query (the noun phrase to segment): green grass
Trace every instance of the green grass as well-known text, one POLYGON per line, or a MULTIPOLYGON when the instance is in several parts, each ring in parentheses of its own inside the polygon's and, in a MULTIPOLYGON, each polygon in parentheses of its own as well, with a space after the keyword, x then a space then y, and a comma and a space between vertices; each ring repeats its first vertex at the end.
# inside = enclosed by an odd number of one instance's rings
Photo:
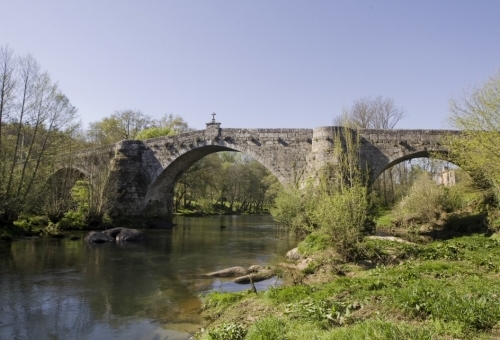
POLYGON ((387 228, 391 227, 395 219, 391 212, 387 211, 383 211, 385 212, 381 212, 379 216, 375 218, 375 222, 377 227, 387 228))
POLYGON ((480 235, 476 235, 423 245, 407 245, 384 241, 369 242, 373 252, 381 256, 397 256, 397 261, 390 265, 381 265, 374 269, 356 272, 353 277, 347 276, 337 278, 326 284, 289 286, 273 288, 255 295, 245 293, 229 294, 211 293, 205 301, 205 310, 215 311, 216 319, 224 320, 224 311, 229 308, 237 309, 253 299, 259 300, 271 309, 263 315, 255 315, 256 322, 242 321, 248 332, 246 339, 435 339, 455 339, 490 338, 489 333, 500 324, 500 244, 498 240, 480 235))

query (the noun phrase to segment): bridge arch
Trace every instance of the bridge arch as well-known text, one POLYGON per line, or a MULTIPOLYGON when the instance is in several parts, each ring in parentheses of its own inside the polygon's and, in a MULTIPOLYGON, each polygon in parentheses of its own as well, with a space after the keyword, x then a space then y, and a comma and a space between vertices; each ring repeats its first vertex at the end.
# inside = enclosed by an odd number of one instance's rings
POLYGON ((439 159, 445 161, 449 161, 448 152, 449 151, 443 150, 430 151, 426 150, 423 150, 412 153, 405 154, 399 157, 395 157, 394 159, 389 159, 386 165, 377 169, 377 172, 372 172, 372 182, 376 181, 385 171, 391 168, 396 165, 409 160, 420 158, 439 159))
POLYGON ((183 173, 201 159, 211 154, 224 151, 228 151, 239 152, 250 157, 262 165, 272 174, 277 178, 280 183, 284 184, 286 180, 282 173, 265 158, 258 154, 253 150, 237 144, 222 140, 214 141, 201 141, 195 144, 191 144, 172 154, 161 171, 154 179, 149 186, 144 200, 145 210, 154 211, 159 214, 166 214, 168 215, 172 213, 173 199, 173 191, 175 184, 179 179, 183 173))

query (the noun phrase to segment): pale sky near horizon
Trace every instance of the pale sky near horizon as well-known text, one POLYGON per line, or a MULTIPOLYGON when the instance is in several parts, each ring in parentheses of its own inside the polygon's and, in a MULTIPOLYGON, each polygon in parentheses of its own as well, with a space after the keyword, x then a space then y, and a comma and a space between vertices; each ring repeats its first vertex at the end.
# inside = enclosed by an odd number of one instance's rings
POLYGON ((448 103, 470 87, 480 84, 500 69, 500 0, 465 1, 457 0, 378 0, 299 1, 291 0, 213 1, 93 0, 79 1, 57 0, 0 0, 0 45, 10 47, 16 55, 32 54, 77 108, 84 123, 100 120, 117 110, 136 109, 157 118, 167 113, 182 116, 192 128, 203 129, 214 111, 223 127, 260 128, 312 128, 332 124, 335 116, 359 98, 381 96, 393 98, 397 106, 405 109, 406 116, 396 127, 412 129, 447 129, 448 103))

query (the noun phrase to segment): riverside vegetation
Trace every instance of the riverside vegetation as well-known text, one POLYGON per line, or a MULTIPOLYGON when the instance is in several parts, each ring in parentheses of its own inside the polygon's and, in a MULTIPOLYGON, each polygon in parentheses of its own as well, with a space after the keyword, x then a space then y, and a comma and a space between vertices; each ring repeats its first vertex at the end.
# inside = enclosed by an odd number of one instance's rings
MULTIPOLYGON (((78 151, 105 147, 122 140, 143 139, 174 135, 192 130, 180 116, 165 115, 159 119, 154 119, 138 110, 119 110, 84 129, 78 121, 77 111, 46 71, 42 71, 34 56, 16 56, 10 48, 0 46, 0 240, 9 240, 21 236, 41 235, 62 236, 60 230, 106 229, 115 226, 147 227, 145 219, 133 221, 133 225, 112 214, 113 203, 118 197, 111 173, 111 165, 104 155, 95 154, 84 162, 80 159, 79 166, 87 176, 76 170, 70 170, 78 151), (58 169, 57 164, 67 164, 67 170, 58 169)), ((175 208, 178 214, 191 215, 267 212, 276 195, 279 184, 276 178, 257 162, 234 153, 224 152, 203 158, 181 176, 175 187, 175 208)))
MULTIPOLYGON (((342 146, 332 150, 332 166, 325 170, 319 181, 304 189, 288 188, 278 194, 272 214, 288 230, 304 237, 298 248, 301 258, 282 265, 281 274, 285 285, 258 292, 223 293, 214 292, 204 296, 203 313, 210 323, 207 329, 195 336, 201 339, 487 339, 500 338, 500 290, 499 177, 497 146, 500 127, 500 72, 482 86, 452 104, 451 124, 462 129, 466 138, 444 140, 450 147, 449 159, 462 166, 465 171, 456 168, 457 185, 448 187, 438 186, 429 174, 420 168, 412 174, 412 184, 393 204, 385 205, 376 190, 368 191, 366 184, 367 173, 357 162, 357 142, 352 130, 339 129, 335 145, 342 146), (392 237, 370 236, 375 228, 379 234, 392 237)), ((404 182, 397 180, 393 184, 397 185, 404 182)))

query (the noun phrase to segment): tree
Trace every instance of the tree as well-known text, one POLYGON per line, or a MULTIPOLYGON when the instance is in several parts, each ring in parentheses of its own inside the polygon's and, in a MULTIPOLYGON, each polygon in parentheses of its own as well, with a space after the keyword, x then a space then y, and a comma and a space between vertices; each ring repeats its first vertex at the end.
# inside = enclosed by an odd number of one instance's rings
MULTIPOLYGON (((367 97, 355 101, 350 109, 343 109, 342 114, 334 119, 334 124, 340 126, 345 126, 360 129, 393 129, 404 116, 404 110, 395 106, 393 98, 386 98, 379 96, 374 99, 367 97)), ((382 191, 383 199, 385 204, 394 203, 394 177, 396 172, 401 172, 401 168, 397 167, 393 167, 382 174, 373 186, 376 192, 382 191)))
POLYGON ((150 127, 142 130, 136 135, 136 139, 140 140, 158 137, 175 135, 181 133, 187 132, 192 130, 187 123, 182 117, 178 116, 174 116, 171 114, 167 115, 167 114, 158 120, 153 120, 150 125, 150 127))
POLYGON ((385 98, 380 96, 373 99, 367 97, 356 100, 350 109, 343 109, 342 114, 334 119, 334 125, 351 127, 365 129, 393 129, 402 118, 404 118, 404 110, 395 106, 393 98, 385 98))
POLYGON ((500 129, 500 71, 498 71, 481 85, 468 92, 464 92, 461 98, 455 99, 450 102, 451 115, 450 122, 453 127, 462 130, 461 137, 449 138, 450 156, 452 160, 473 175, 474 180, 484 183, 478 183, 480 187, 490 187, 494 192, 497 202, 500 201, 500 129))
POLYGON ((43 195, 47 177, 54 160, 60 153, 75 126, 76 110, 70 103, 68 99, 52 81, 48 73, 40 71, 40 67, 36 60, 30 55, 22 57, 14 57, 12 52, 7 48, 0 48, 0 224, 10 224, 23 211, 32 211, 40 208, 44 200, 43 195))
POLYGON ((110 116, 105 118, 98 122, 90 123, 88 133, 90 141, 100 144, 111 144, 123 140, 127 140, 136 139, 139 132, 149 127, 153 121, 152 117, 144 114, 139 110, 132 110, 127 110, 117 111, 110 116))

